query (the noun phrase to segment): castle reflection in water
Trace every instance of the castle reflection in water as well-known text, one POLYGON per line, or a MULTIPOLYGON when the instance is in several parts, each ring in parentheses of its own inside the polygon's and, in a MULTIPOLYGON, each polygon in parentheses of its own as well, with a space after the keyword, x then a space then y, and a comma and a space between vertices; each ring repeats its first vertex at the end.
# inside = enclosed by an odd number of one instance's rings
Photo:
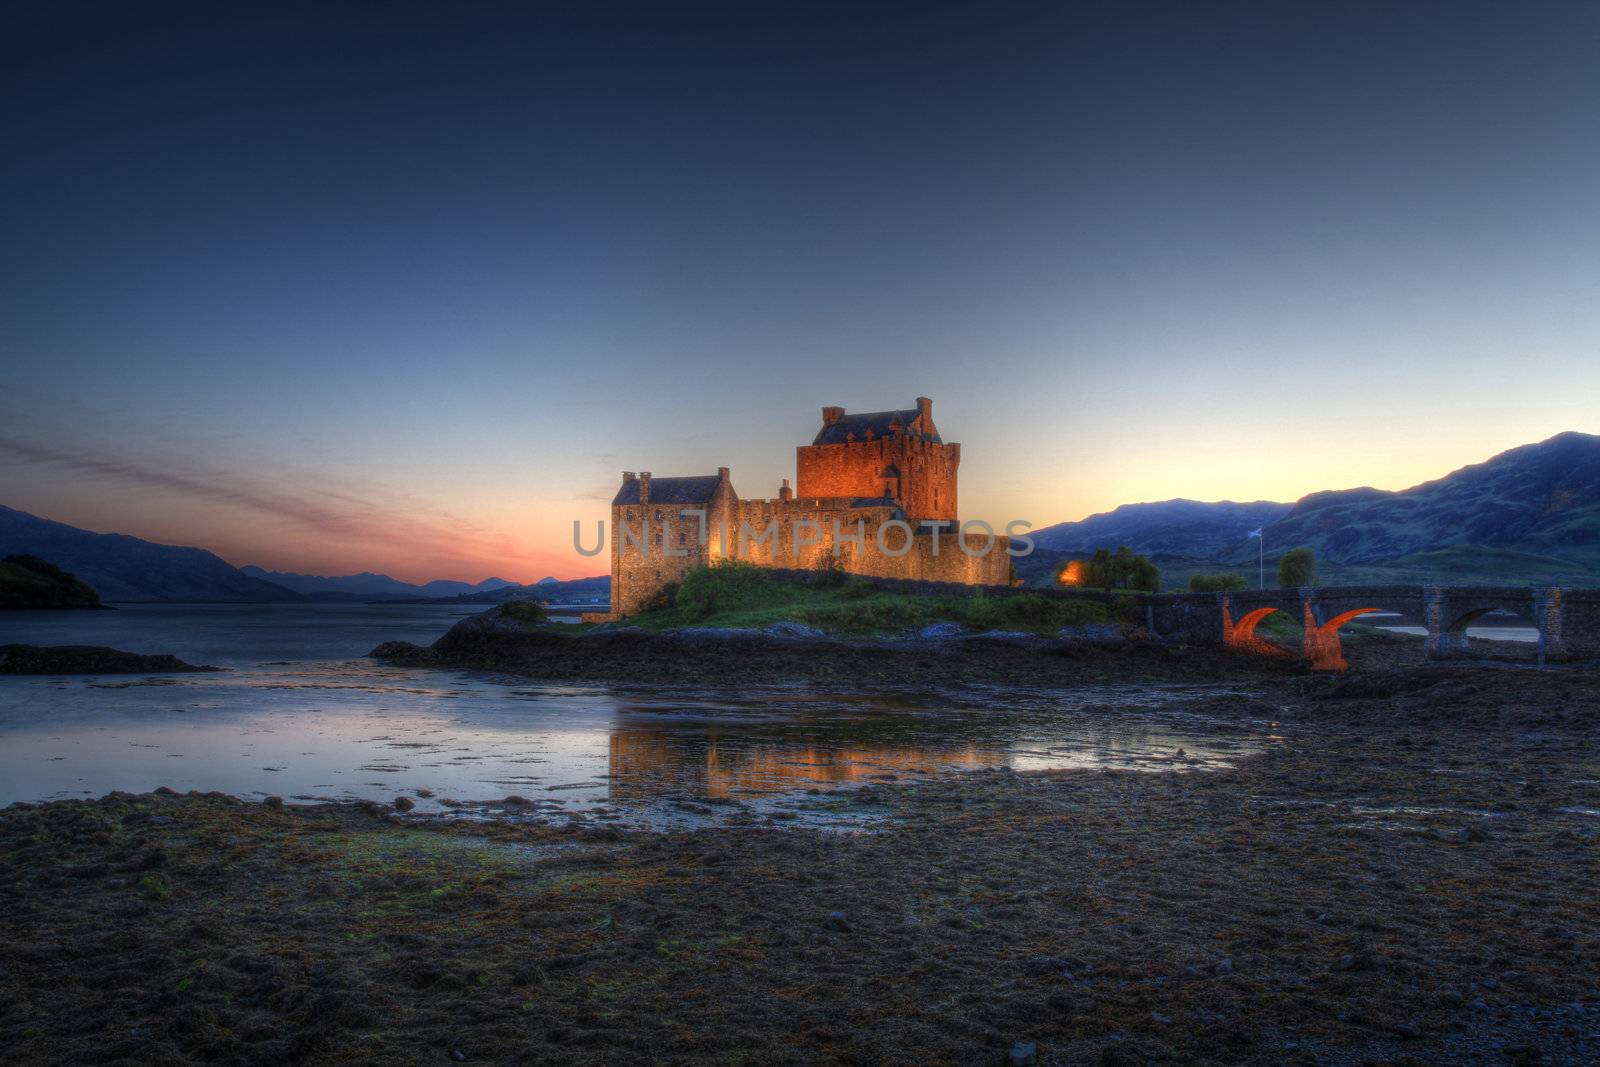
POLYGON ((923 775, 942 770, 992 768, 1005 764, 1004 753, 973 746, 944 748, 871 745, 829 747, 805 743, 789 745, 770 742, 755 745, 699 734, 687 735, 664 731, 623 729, 612 732, 609 743, 610 796, 615 801, 646 799, 663 793, 678 792, 721 799, 742 792, 770 792, 815 786, 821 788, 868 781, 883 775, 923 775))

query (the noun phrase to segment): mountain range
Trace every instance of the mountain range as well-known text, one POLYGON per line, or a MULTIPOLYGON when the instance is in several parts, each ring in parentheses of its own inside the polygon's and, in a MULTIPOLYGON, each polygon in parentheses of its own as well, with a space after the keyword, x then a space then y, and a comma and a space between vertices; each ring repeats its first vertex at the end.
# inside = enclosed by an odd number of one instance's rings
POLYGON ((359 599, 376 599, 455 596, 509 588, 520 589, 521 584, 492 576, 476 584, 451 580, 435 580, 420 584, 407 583, 383 574, 368 572, 342 576, 324 576, 266 570, 256 565, 246 565, 238 569, 241 573, 317 599, 318 594, 347 594, 359 599))
MULTIPOLYGON (((1312 546, 1318 558, 1322 581, 1343 583, 1443 581, 1600 585, 1600 436, 1571 432, 1506 452, 1409 489, 1392 492, 1369 487, 1313 493, 1293 503, 1174 500, 1134 504, 1033 532, 1038 552, 1017 561, 1018 573, 1032 585, 1052 580, 1054 567, 1065 558, 1123 545, 1158 561, 1169 589, 1197 570, 1251 570, 1263 546, 1266 567, 1290 547, 1312 546), (1262 529, 1260 545, 1249 533, 1262 529)), ((35 555, 86 582, 106 601, 268 602, 314 600, 352 601, 453 598, 481 604, 536 594, 542 599, 586 601, 608 591, 608 576, 560 583, 549 577, 530 587, 494 577, 478 583, 438 580, 414 585, 374 572, 330 577, 234 566, 201 548, 163 545, 122 534, 96 533, 0 506, 0 555, 35 555)))
POLYGON ((71 574, 94 589, 103 601, 275 602, 304 600, 299 593, 245 574, 212 553, 199 548, 163 545, 122 534, 90 532, 0 505, 0 555, 23 554, 41 558, 71 574))
POLYGON ((1033 536, 1047 556, 1073 555, 1120 545, 1165 561, 1169 578, 1187 562, 1245 569, 1257 562, 1260 549, 1250 531, 1261 528, 1269 563, 1289 547, 1311 546, 1322 564, 1323 580, 1356 581, 1485 580, 1593 584, 1600 580, 1600 436, 1568 431, 1538 443, 1517 447, 1434 480, 1400 491, 1361 488, 1313 493, 1294 503, 1173 501, 1126 505, 1106 513, 1036 531, 1033 536))
POLYGON ((254 566, 236 568, 205 549, 161 544, 122 534, 92 532, 0 505, 0 556, 35 556, 79 579, 107 602, 205 602, 244 603, 407 600, 471 597, 508 599, 537 590, 541 599, 592 594, 595 582, 609 583, 609 577, 564 584, 549 576, 528 587, 496 577, 476 583, 442 580, 413 584, 375 573, 330 577, 270 571, 254 566))

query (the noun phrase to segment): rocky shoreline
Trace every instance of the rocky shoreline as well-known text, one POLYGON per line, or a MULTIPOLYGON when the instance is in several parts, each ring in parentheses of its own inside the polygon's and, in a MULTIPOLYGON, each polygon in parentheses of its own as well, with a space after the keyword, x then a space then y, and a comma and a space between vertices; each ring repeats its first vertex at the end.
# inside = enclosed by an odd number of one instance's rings
MULTIPOLYGON (((1216 648, 1170 646, 1136 627, 1097 625, 1072 628, 1048 637, 1022 632, 969 632, 946 622, 897 639, 840 637, 796 623, 778 623, 759 629, 696 628, 653 630, 615 624, 581 632, 562 624, 530 624, 505 615, 498 608, 462 620, 430 646, 388 641, 368 653, 375 659, 400 665, 485 670, 537 679, 698 684, 714 678, 717 684, 811 682, 856 686, 981 683, 1046 686, 1115 680, 1174 681, 1250 677, 1280 677, 1300 667, 1216 648)), ((1421 643, 1399 637, 1375 641, 1377 658, 1401 648, 1415 651, 1421 643)))
POLYGON ((1420 667, 1258 680, 1213 710, 1277 723, 1278 740, 1262 755, 1215 773, 980 771, 913 784, 886 780, 840 796, 879 817, 875 832, 842 835, 769 822, 660 835, 587 822, 420 820, 372 806, 250 804, 220 796, 141 795, 10 807, 0 818, 0 1043, 16 1062, 418 1062, 1149 1063, 1591 1063, 1600 1054, 1600 763, 1595 742, 1600 676, 1594 671, 1420 667))
POLYGON ((0 674, 21 675, 94 674, 215 672, 221 669, 211 666, 195 666, 169 654, 137 654, 102 646, 39 646, 20 644, 0 645, 0 674))

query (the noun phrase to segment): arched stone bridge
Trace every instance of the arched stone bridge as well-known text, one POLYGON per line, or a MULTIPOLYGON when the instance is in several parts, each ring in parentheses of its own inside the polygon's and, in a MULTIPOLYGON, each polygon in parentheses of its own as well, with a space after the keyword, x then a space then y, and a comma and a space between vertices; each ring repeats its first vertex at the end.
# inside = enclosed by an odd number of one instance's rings
POLYGON ((1471 656, 1466 628, 1491 611, 1509 612, 1538 631, 1538 652, 1540 661, 1600 657, 1600 590, 1566 590, 1559 588, 1448 586, 1380 586, 1372 587, 1320 587, 1142 597, 1148 627, 1160 635, 1198 641, 1214 641, 1263 655, 1289 657, 1292 653, 1257 636, 1256 627, 1274 612, 1286 613, 1304 626, 1300 655, 1316 670, 1346 670, 1338 634, 1340 627, 1364 615, 1381 612, 1399 615, 1403 624, 1425 627, 1427 656, 1442 659, 1471 656))

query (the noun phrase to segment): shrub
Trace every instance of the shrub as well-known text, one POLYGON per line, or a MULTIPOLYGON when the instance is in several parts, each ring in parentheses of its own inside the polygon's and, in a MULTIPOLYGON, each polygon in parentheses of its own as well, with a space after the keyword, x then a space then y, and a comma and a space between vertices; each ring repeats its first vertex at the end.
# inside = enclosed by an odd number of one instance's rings
POLYGON ((676 603, 680 583, 670 582, 664 585, 643 602, 639 610, 645 613, 671 609, 676 603))
POLYGON ((1131 596, 1118 596, 1112 606, 1111 614, 1116 621, 1127 624, 1136 624, 1143 621, 1143 615, 1138 600, 1131 596))
POLYGON ((539 601, 527 600, 511 600, 501 605, 501 613, 504 617, 525 623, 542 623, 547 621, 548 615, 545 604, 539 601))
POLYGON ((771 580, 765 570, 745 561, 724 559, 705 567, 697 567, 690 569, 676 590, 675 602, 688 621, 699 621, 721 612, 765 606, 771 599, 771 580))
POLYGON ((1314 585, 1316 581, 1316 560, 1313 550, 1309 547, 1298 547, 1287 552, 1280 558, 1278 573, 1280 587, 1291 588, 1314 585))
POLYGON ((848 576, 843 568, 844 562, 842 556, 835 554, 829 554, 823 566, 812 579, 810 584, 818 588, 836 588, 846 585, 848 576))
POLYGON ((1228 591, 1248 588, 1248 581, 1244 575, 1236 573, 1217 573, 1207 574, 1197 573, 1191 576, 1189 583, 1189 591, 1198 593, 1228 591))
POLYGON ((1057 600, 1058 616, 1054 621, 1059 626, 1079 626, 1107 622, 1107 612, 1105 606, 1097 601, 1087 600, 1057 600))
POLYGON ((1038 594, 1034 593, 1010 597, 1005 603, 1005 614, 1008 619, 1018 624, 1038 626, 1051 624, 1060 613, 1058 603, 1038 594))
POLYGON ((876 591, 872 582, 860 576, 852 576, 843 582, 843 595, 849 599, 861 599, 871 595, 876 591))

